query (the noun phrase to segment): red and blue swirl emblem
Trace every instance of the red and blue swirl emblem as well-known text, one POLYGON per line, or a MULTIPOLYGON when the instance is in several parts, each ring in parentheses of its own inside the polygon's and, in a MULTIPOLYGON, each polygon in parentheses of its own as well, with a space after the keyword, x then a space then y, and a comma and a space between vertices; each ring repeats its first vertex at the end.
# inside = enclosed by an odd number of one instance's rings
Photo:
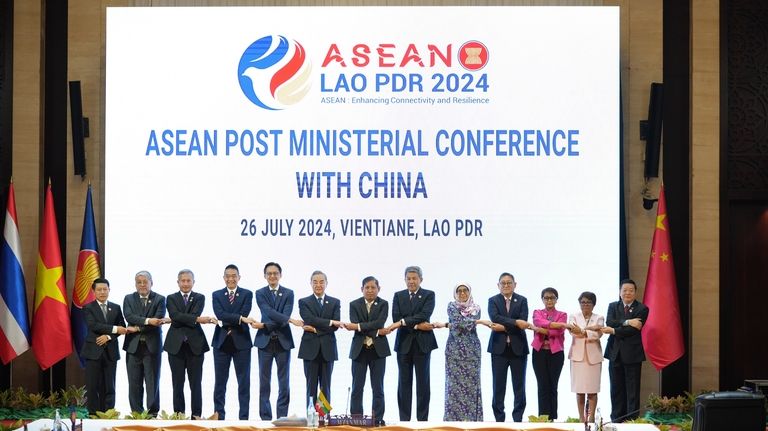
POLYGON ((254 104, 264 109, 271 110, 281 110, 302 100, 311 87, 310 75, 311 65, 301 44, 293 40, 289 41, 286 37, 277 35, 262 37, 251 44, 245 51, 240 60, 238 68, 238 77, 240 86, 245 96, 254 104))

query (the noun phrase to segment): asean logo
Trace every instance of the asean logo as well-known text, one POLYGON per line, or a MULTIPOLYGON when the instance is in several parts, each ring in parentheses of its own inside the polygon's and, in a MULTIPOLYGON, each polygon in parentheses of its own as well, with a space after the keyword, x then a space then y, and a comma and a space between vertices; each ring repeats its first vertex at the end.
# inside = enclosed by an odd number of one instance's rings
POLYGON ((476 71, 481 69, 488 63, 489 55, 487 47, 482 43, 478 41, 470 41, 464 43, 459 50, 458 56, 460 64, 466 69, 470 71, 476 71))
POLYGON ((252 43, 244 52, 239 62, 238 69, 238 78, 241 89, 246 97, 254 104, 264 109, 271 110, 281 110, 302 100, 311 87, 310 75, 311 65, 301 44, 295 41, 290 41, 284 36, 277 35, 263 37, 252 43))

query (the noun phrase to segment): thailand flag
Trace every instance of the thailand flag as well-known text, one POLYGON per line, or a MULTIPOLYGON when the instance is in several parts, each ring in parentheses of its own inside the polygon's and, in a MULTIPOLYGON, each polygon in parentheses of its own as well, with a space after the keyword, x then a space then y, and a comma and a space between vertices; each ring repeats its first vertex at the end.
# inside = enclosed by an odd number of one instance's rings
POLYGON ((4 237, 0 254, 0 358, 5 365, 29 349, 30 332, 26 296, 26 288, 21 259, 21 251, 13 185, 12 183, 9 188, 6 217, 4 228, 4 237))

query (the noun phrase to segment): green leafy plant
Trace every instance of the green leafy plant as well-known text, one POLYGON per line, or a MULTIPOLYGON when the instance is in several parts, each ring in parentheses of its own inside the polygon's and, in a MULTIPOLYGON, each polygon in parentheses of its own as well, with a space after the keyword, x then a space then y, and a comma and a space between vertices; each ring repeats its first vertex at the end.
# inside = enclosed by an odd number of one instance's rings
POLYGON ((581 423, 582 421, 578 418, 572 417, 568 417, 565 421, 565 423, 581 423))
POLYGON ((70 385, 65 389, 61 389, 61 397, 65 406, 74 406, 81 407, 85 406, 87 399, 85 386, 70 385))
POLYGON ((62 403, 63 401, 61 395, 61 393, 57 391, 53 391, 55 392, 51 392, 47 398, 45 398, 45 404, 49 407, 54 409, 63 405, 62 403))
POLYGON ((91 415, 90 418, 93 419, 108 419, 110 420, 115 419, 119 419, 120 417, 120 412, 114 409, 110 409, 106 411, 97 411, 95 415, 91 415))
POLYGON ((184 420, 188 419, 184 414, 183 412, 174 412, 169 414, 163 410, 162 409, 159 415, 159 418, 165 420, 184 420))
POLYGON ((39 393, 30 393, 26 395, 28 409, 33 410, 38 409, 45 405, 46 397, 39 393))
POLYGON ((625 421, 624 423, 644 424, 652 424, 654 423, 650 420, 645 418, 640 417, 635 419, 625 421))
POLYGON ((153 419, 154 417, 147 410, 143 410, 145 411, 139 412, 134 411, 124 417, 124 419, 143 420, 153 419))
POLYGON ((528 417, 528 421, 533 423, 534 422, 541 423, 552 422, 552 421, 549 417, 549 415, 543 415, 537 416, 533 415, 529 415, 528 417))
POLYGON ((13 397, 13 393, 12 393, 11 389, 5 389, 7 390, 0 391, 0 408, 10 408, 11 406, 11 401, 13 397))
POLYGON ((651 394, 648 399, 647 409, 655 413, 689 413, 692 409, 690 402, 691 397, 687 394, 684 396, 679 395, 675 397, 660 396, 655 394, 651 394))
POLYGON ((11 390, 10 404, 9 404, 12 409, 19 409, 23 410, 28 409, 28 399, 24 390, 22 387, 18 387, 14 390, 11 390))

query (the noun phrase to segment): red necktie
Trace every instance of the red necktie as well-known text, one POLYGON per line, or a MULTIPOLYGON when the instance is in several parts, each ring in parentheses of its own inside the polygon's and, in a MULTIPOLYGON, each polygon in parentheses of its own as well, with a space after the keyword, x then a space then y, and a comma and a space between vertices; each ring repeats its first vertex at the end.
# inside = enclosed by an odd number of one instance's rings
POLYGON ((629 305, 625 305, 624 308, 624 312, 625 316, 628 316, 630 313, 630 309, 629 305))
POLYGON ((231 305, 234 302, 235 296, 233 291, 230 291, 228 296, 230 297, 228 298, 231 305))

